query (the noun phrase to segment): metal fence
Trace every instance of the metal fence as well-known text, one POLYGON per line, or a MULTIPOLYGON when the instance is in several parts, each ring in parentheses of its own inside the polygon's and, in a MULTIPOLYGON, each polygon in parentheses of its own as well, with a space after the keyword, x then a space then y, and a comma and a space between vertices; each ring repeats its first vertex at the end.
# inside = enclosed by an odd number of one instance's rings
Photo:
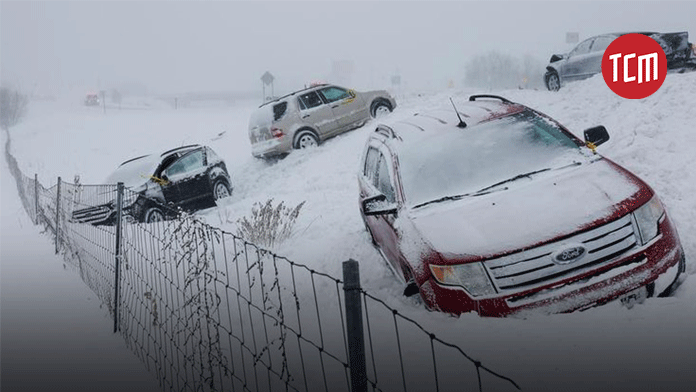
POLYGON ((56 248, 107 307, 114 320, 114 329, 122 335, 130 348, 156 376, 165 391, 416 391, 515 390, 520 388, 512 380, 493 371, 455 345, 447 343, 425 329, 417 322, 360 288, 356 261, 345 262, 343 281, 260 248, 233 234, 200 222, 194 216, 176 211, 178 218, 150 223, 140 222, 119 206, 138 198, 138 194, 117 185, 84 185, 61 182, 49 188, 22 173, 10 152, 8 139, 6 156, 25 209, 35 223, 45 226, 55 240, 56 248), (88 210, 102 217, 107 224, 84 223, 81 214, 88 210))

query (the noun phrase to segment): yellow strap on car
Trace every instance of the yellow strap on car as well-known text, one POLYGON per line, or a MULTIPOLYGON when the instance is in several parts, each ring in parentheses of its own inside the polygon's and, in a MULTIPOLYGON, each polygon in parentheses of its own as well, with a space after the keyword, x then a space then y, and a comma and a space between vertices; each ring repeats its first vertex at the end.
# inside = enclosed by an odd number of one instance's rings
POLYGON ((591 149, 594 154, 597 154, 596 149, 596 145, 594 143, 590 142, 586 142, 587 147, 591 149))
POLYGON ((158 184, 162 186, 168 185, 169 183, 170 182, 161 178, 156 177, 152 175, 148 175, 142 174, 141 176, 144 178, 148 178, 152 180, 158 184))

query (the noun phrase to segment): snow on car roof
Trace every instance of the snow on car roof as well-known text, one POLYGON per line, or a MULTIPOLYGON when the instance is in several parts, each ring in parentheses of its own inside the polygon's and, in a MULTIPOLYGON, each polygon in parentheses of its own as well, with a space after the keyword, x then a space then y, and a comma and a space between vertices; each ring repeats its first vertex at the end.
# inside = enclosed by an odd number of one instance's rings
MULTIPOLYGON (((409 144, 419 142, 433 133, 450 132, 458 130, 459 118, 453 108, 415 113, 410 117, 387 124, 404 143, 409 144)), ((455 103, 462 120, 466 123, 468 128, 490 120, 521 112, 527 108, 523 105, 514 103, 507 103, 490 100, 479 100, 475 102, 455 103)))

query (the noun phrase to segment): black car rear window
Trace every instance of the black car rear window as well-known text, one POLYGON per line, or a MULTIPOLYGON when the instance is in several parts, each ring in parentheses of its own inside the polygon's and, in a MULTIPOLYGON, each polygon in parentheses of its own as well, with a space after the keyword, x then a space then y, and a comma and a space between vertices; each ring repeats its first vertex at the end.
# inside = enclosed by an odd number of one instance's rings
POLYGON ((277 121, 281 119, 285 113, 287 109, 288 103, 287 101, 276 104, 273 107, 274 121, 277 121))

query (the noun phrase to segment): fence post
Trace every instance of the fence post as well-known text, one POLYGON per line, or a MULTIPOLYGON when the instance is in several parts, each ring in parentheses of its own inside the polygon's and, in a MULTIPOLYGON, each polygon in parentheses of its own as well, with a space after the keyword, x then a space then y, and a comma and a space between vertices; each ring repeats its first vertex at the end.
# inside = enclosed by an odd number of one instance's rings
POLYGON ((61 179, 60 175, 57 179, 57 192, 56 205, 55 228, 55 253, 57 254, 59 253, 60 245, 59 224, 60 216, 60 211, 61 189, 61 179))
POLYGON ((35 202, 35 224, 38 225, 39 223, 39 202, 38 195, 39 191, 38 182, 38 175, 39 174, 35 173, 34 182, 35 202))
POLYGON ((343 263, 343 269, 344 289, 346 320, 346 330, 348 335, 349 359, 351 386, 351 392, 367 392, 366 366, 363 325, 362 318, 361 287, 360 287, 359 264, 357 261, 351 259, 343 263))
POLYGON ((116 212, 116 224, 115 247, 115 281, 114 288, 115 286, 114 301, 114 333, 118 332, 118 313, 119 297, 120 275, 121 245, 122 223, 122 206, 124 187, 124 182, 118 182, 117 185, 116 212))

